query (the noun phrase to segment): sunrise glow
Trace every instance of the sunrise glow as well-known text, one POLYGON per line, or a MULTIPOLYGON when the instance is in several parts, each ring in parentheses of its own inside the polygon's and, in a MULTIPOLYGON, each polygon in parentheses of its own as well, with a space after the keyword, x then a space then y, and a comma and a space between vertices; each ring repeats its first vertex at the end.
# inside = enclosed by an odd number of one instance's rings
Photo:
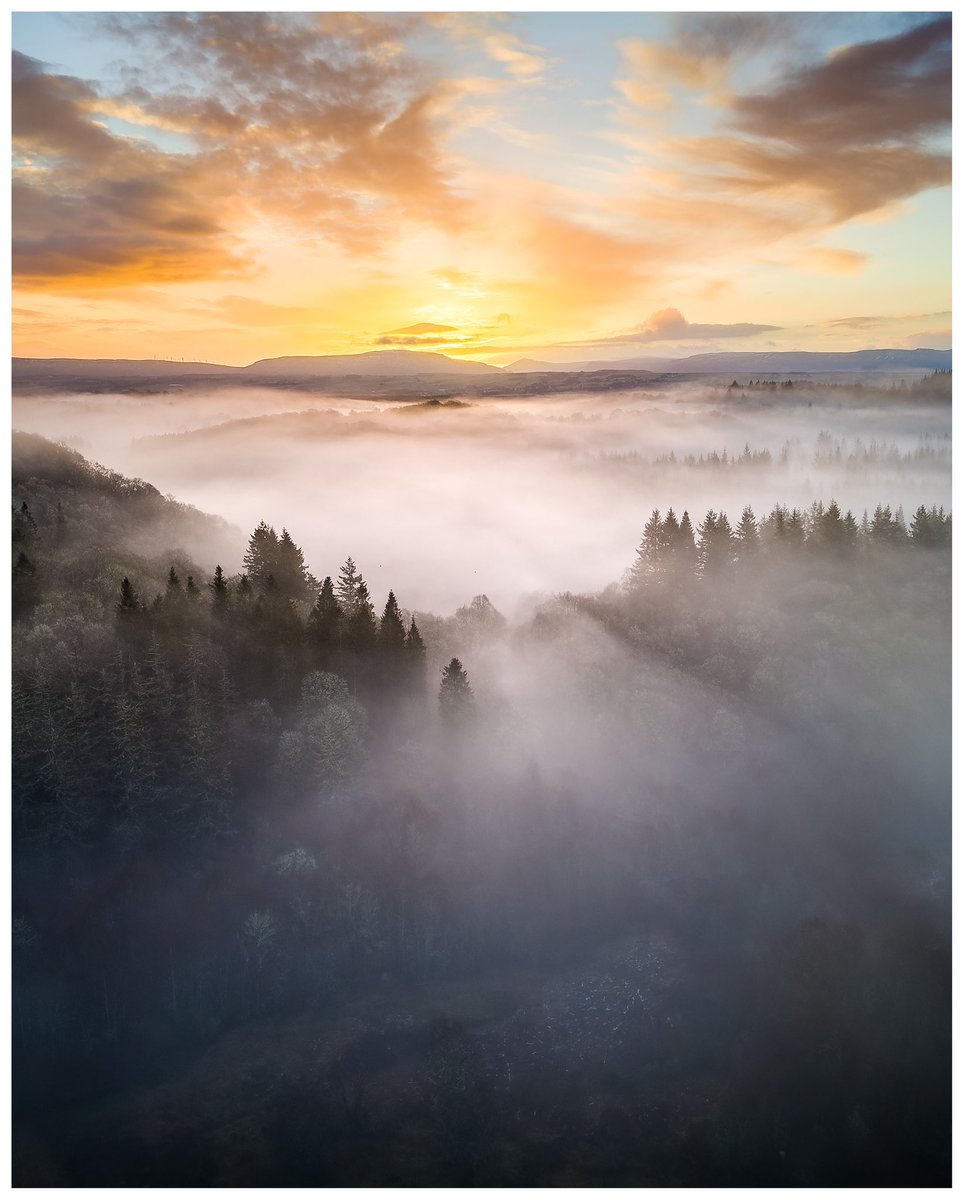
POLYGON ((21 14, 14 17, 14 354, 32 356, 199 358, 237 365, 258 357, 419 348, 501 364, 527 354, 555 361, 708 350, 949 346, 949 17, 890 14, 553 14, 72 14, 21 14))

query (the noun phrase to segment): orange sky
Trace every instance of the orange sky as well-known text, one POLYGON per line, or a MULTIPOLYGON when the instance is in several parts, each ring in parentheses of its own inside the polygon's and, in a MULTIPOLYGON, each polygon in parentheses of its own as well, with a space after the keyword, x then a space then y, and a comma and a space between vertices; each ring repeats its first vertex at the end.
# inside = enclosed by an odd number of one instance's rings
POLYGON ((499 363, 526 356, 563 360, 694 353, 705 350, 949 345, 950 18, 894 14, 528 14, 500 18, 484 14, 123 14, 24 14, 14 19, 14 354, 34 356, 166 357, 240 363, 274 355, 340 353, 399 347, 432 349, 499 363))

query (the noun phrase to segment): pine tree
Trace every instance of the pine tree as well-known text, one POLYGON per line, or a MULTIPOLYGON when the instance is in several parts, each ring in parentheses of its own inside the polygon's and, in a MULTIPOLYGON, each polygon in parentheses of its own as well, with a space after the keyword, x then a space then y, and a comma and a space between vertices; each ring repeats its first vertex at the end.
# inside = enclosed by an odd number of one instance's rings
POLYGON ((120 600, 116 608, 118 615, 125 617, 134 613, 138 613, 141 609, 139 598, 135 589, 126 576, 122 581, 121 588, 120 600))
POLYGON ((675 551, 686 564, 691 566, 695 564, 697 555, 696 548, 695 536, 688 510, 684 510, 680 523, 676 543, 675 551))
POLYGON ((262 521, 252 533, 243 561, 245 570, 253 585, 260 589, 264 589, 268 579, 274 572, 277 566, 278 538, 274 529, 262 521))
POLYGON ((294 542, 285 527, 276 546, 273 571, 277 585, 282 594, 292 599, 303 599, 309 594, 310 588, 302 550, 294 542))
POLYGON ((680 525, 671 506, 667 512, 663 525, 660 549, 661 557, 665 560, 666 555, 676 547, 680 531, 680 525))
POLYGON ((208 586, 212 594, 212 612, 216 617, 221 618, 226 614, 229 603, 229 589, 224 577, 222 567, 218 564, 215 569, 213 580, 208 586))
POLYGON ((793 549, 800 549, 805 544, 806 534, 804 515, 799 508, 794 508, 787 518, 786 523, 786 544, 793 549))
POLYGON ((451 728, 462 725, 474 710, 474 695, 462 664, 458 658, 453 658, 443 670, 439 694, 440 713, 444 723, 451 728))
POLYGON ((926 507, 922 504, 913 514, 910 527, 910 535, 913 542, 916 546, 929 546, 934 545, 931 530, 931 524, 926 507))
POLYGON ((748 505, 743 508, 740 520, 734 532, 734 541, 737 560, 742 564, 746 564, 756 557, 760 543, 759 530, 751 507, 748 505))
POLYGON ((14 549, 23 548, 29 550, 37 535, 37 525, 25 500, 18 510, 13 510, 12 531, 12 543, 14 549))
POLYGON ((127 647, 134 650, 139 650, 144 632, 144 612, 137 592, 126 576, 121 583, 120 599, 115 609, 115 622, 118 635, 127 647))
POLYGON ((359 603, 359 588, 364 583, 351 557, 348 557, 340 570, 336 591, 337 599, 346 620, 350 620, 354 615, 359 603))
POLYGON ((632 586, 637 587, 644 585, 646 581, 662 574, 666 548, 666 540, 664 532, 664 522, 658 509, 654 509, 644 528, 641 542, 637 549, 637 558, 631 569, 630 578, 632 586))
POLYGON ((815 533, 815 543, 835 554, 844 554, 850 545, 848 530, 836 501, 832 499, 826 509, 820 516, 815 533))
POLYGON ((426 654, 424 643, 413 616, 411 620, 405 643, 405 654, 407 663, 408 677, 412 690, 421 691, 425 686, 426 654))
POLYGON ((365 658, 374 650, 377 641, 378 627, 374 610, 370 600, 367 586, 362 578, 358 576, 355 592, 354 609, 348 617, 345 630, 345 642, 349 650, 359 657, 365 658))
POLYGON ((325 578, 315 603, 307 619, 306 632, 309 653, 315 666, 322 669, 330 668, 334 662, 343 620, 343 612, 335 596, 332 580, 330 576, 325 578))
POLYGON ((699 553, 699 564, 704 575, 720 573, 728 568, 733 559, 733 535, 726 513, 717 514, 712 508, 707 514, 698 531, 700 536, 699 553))
POLYGON ((390 591, 379 625, 378 634, 379 651, 384 655, 399 659, 404 651, 406 638, 405 630, 394 592, 390 591))

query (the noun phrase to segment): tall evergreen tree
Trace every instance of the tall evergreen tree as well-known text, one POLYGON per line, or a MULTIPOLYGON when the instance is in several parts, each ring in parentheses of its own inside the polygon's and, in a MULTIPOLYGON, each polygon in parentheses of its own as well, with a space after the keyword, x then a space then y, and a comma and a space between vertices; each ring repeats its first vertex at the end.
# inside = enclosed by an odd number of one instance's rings
POLYGON ((852 546, 850 532, 838 505, 836 500, 832 499, 821 516, 815 534, 816 544, 836 555, 844 555, 852 546))
POLYGON ((277 585, 282 594, 292 599, 305 599, 309 593, 309 578, 305 567, 303 553, 300 547, 295 544, 288 531, 284 528, 276 546, 273 571, 277 585))
POLYGON ((743 508, 740 520, 734 532, 734 543, 736 558, 742 564, 747 564, 756 557, 760 544, 759 530, 751 507, 748 505, 743 508))
POLYGON ((407 672, 411 688, 416 691, 421 691, 425 686, 426 654, 424 643, 413 616, 405 639, 405 653, 407 664, 407 672))
POLYGON ((359 604, 360 588, 364 583, 351 557, 348 557, 340 570, 336 590, 337 599, 346 620, 350 620, 354 615, 359 604))
POLYGON ((323 582, 319 594, 307 620, 306 632, 309 654, 314 665, 320 669, 331 669, 334 663, 343 621, 343 612, 336 598, 331 577, 327 576, 323 582))
POLYGON ((348 649, 357 656, 364 658, 369 656, 376 646, 378 631, 378 626, 374 609, 371 603, 367 586, 364 580, 358 576, 353 609, 347 619, 345 630, 345 642, 348 649))
POLYGON ((278 537, 273 527, 268 526, 263 520, 252 533, 243 560, 245 571, 254 586, 262 590, 266 587, 269 576, 273 575, 277 565, 278 537))
POLYGON ((733 560, 733 535, 726 513, 717 514, 712 508, 707 513, 703 523, 699 526, 699 565, 704 575, 717 574, 727 569, 733 560))
POLYGON ((697 552, 695 536, 688 510, 684 510, 679 526, 674 549, 674 557, 686 567, 691 568, 697 563, 697 552))
POLYGON ((663 572, 666 546, 664 523, 659 510, 654 509, 644 528, 642 538, 637 550, 637 557, 631 569, 630 578, 631 584, 636 587, 644 585, 646 581, 659 576, 663 572))
POLYGON ((463 666, 458 658, 453 658, 443 670, 439 693, 439 702, 440 714, 444 723, 451 728, 462 725, 474 709, 474 695, 463 666))
POLYGON ((216 565, 213 580, 208 586, 212 594, 212 612, 216 617, 221 618, 226 614, 229 603, 229 591, 221 565, 216 565))
POLYGON ((406 633, 394 592, 390 591, 379 623, 378 636, 379 649, 382 654, 399 658, 404 651, 406 638, 406 633))

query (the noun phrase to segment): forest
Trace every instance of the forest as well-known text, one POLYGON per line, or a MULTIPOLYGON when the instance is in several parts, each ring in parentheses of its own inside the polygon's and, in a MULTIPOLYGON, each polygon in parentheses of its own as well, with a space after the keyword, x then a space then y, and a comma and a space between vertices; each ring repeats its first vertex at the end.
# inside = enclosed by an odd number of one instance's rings
POLYGON ((372 596, 360 562, 307 563, 296 533, 262 520, 249 536, 35 436, 17 435, 13 493, 14 1181, 21 1186, 946 1186, 950 1180, 950 514, 933 502, 904 509, 886 496, 857 514, 828 494, 806 506, 642 510, 621 578, 598 590, 555 591, 507 617, 481 592, 447 616, 408 607, 402 589, 372 596))

